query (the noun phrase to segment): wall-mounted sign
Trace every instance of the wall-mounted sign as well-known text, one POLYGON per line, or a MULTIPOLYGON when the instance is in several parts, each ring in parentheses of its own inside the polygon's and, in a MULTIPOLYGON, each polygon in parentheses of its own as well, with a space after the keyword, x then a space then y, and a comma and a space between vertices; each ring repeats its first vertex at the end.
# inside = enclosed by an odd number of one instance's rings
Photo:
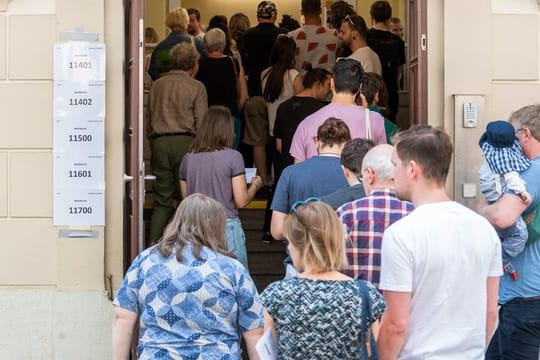
POLYGON ((105 225, 105 180, 104 165, 105 143, 104 139, 105 103, 105 47, 103 43, 83 42, 67 42, 54 45, 54 104, 53 129, 54 209, 54 224, 58 226, 95 225, 105 225))

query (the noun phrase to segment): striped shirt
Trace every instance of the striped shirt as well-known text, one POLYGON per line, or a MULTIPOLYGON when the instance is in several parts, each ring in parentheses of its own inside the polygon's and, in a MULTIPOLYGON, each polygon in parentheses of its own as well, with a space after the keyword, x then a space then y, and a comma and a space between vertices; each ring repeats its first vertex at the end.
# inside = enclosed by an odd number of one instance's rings
POLYGON ((380 275, 381 253, 382 240, 384 231, 393 223, 410 213, 414 208, 412 203, 398 199, 394 189, 375 189, 372 193, 365 197, 345 204, 336 210, 341 221, 346 227, 348 235, 347 248, 348 266, 344 273, 352 277, 367 280, 378 287, 380 275))

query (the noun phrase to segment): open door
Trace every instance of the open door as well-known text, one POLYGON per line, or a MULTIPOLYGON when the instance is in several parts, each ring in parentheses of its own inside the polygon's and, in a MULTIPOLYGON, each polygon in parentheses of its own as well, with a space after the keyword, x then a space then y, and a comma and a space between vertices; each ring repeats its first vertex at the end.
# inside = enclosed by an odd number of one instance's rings
POLYGON ((144 0, 124 0, 126 41, 125 88, 126 95, 125 110, 126 115, 125 122, 125 185, 124 246, 125 270, 143 248, 144 240, 143 208, 144 204, 144 173, 143 150, 143 54, 144 24, 144 0))
POLYGON ((409 0, 409 31, 408 35, 409 43, 409 94, 410 98, 409 107, 409 120, 411 125, 422 124, 427 124, 428 120, 427 111, 427 0, 409 0))

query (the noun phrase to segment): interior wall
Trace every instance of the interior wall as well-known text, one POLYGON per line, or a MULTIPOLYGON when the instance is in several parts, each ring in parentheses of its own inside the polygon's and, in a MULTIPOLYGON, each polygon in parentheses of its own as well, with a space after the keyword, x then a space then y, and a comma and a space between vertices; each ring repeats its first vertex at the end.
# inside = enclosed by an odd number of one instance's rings
MULTIPOLYGON (((181 0, 181 6, 185 8, 197 8, 201 14, 201 23, 206 26, 210 18, 215 15, 225 15, 228 19, 234 14, 238 12, 244 12, 250 19, 252 26, 257 24, 256 12, 257 6, 260 0, 230 0, 226 1, 218 0, 181 0)), ((162 40, 166 33, 166 28, 164 24, 167 4, 167 0, 153 0, 145 2, 145 26, 155 27, 162 40)), ((301 1, 297 0, 274 0, 278 11, 278 18, 277 23, 280 22, 283 14, 287 14, 291 15, 300 22, 301 16, 301 1)), ((407 18, 406 14, 407 8, 406 0, 389 0, 393 10, 393 16, 396 16, 403 20, 407 18)), ((356 5, 357 13, 363 17, 369 26, 370 22, 369 9, 372 1, 367 1, 357 0, 356 5)), ((332 1, 320 1, 323 5, 332 1)))

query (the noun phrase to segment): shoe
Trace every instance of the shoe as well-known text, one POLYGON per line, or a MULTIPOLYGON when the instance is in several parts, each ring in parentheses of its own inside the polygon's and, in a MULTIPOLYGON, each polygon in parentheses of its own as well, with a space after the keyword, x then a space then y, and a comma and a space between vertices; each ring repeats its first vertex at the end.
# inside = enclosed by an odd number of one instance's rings
POLYGON ((262 239, 261 237, 262 242, 266 244, 270 244, 276 240, 274 239, 269 231, 265 231, 263 234, 262 239))

